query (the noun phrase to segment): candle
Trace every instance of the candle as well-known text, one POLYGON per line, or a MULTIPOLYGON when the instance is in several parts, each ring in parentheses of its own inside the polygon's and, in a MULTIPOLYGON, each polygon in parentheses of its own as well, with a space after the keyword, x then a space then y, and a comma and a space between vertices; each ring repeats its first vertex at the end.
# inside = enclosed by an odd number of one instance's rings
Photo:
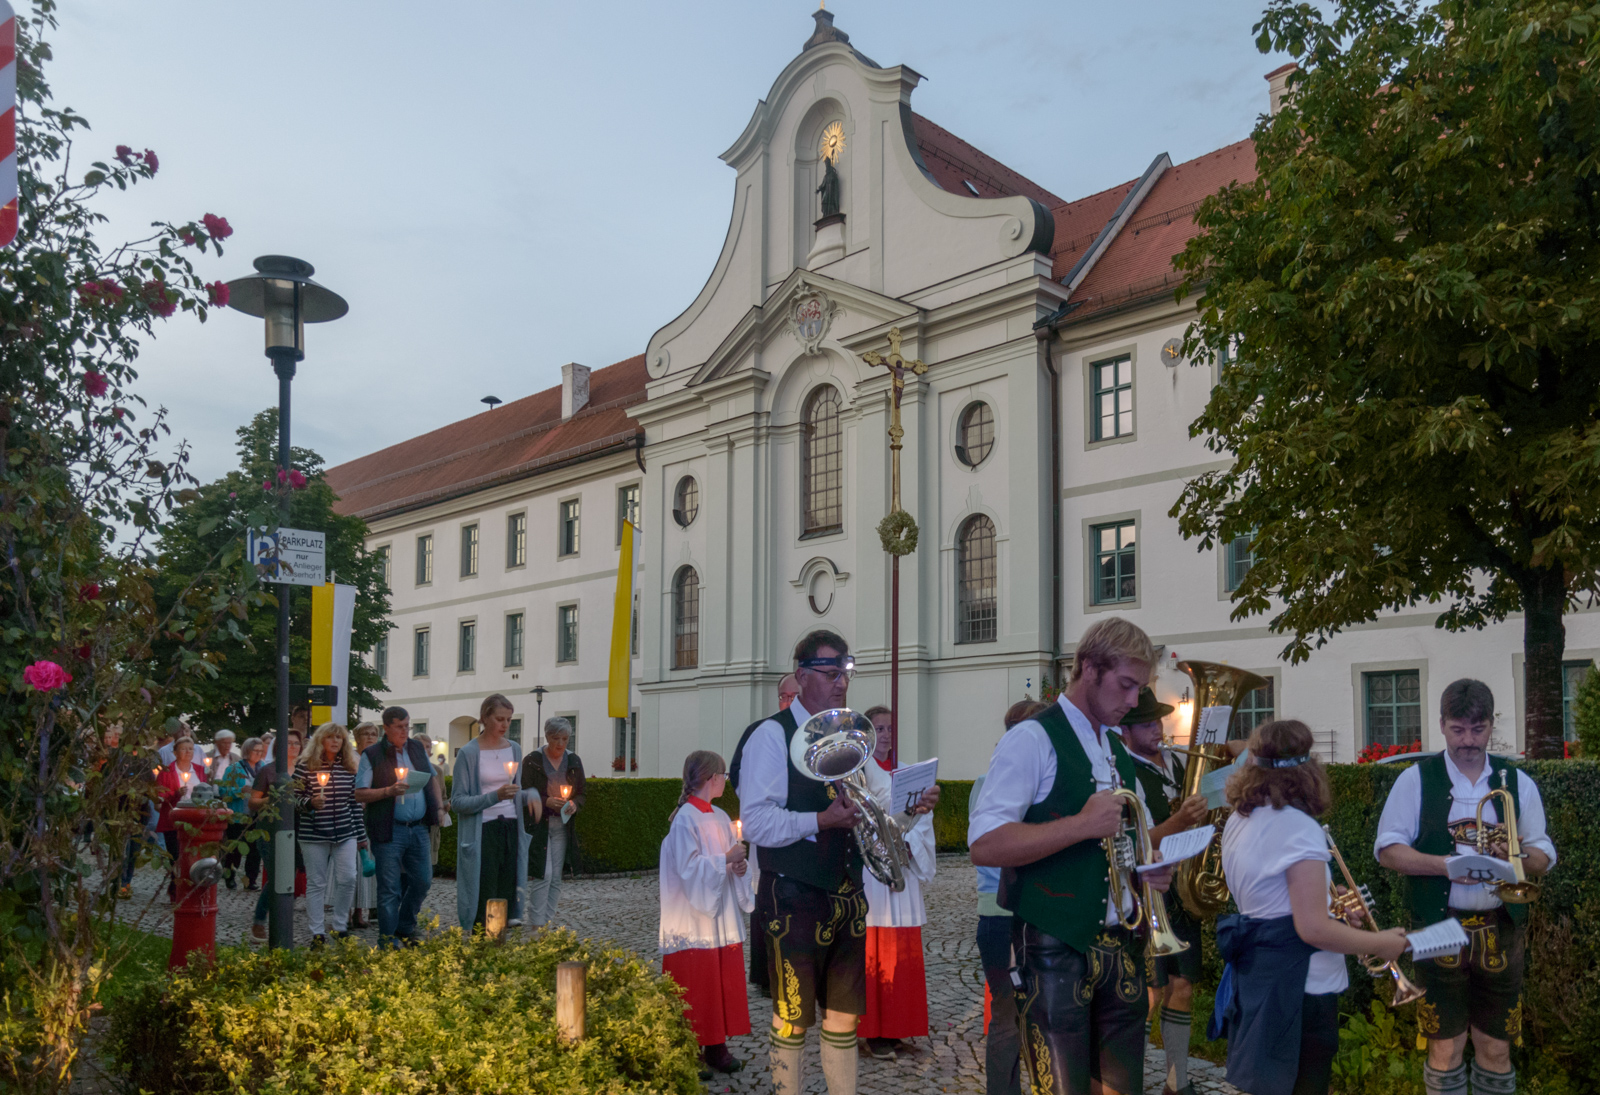
POLYGON ((735 819, 736 834, 736 838, 742 842, 742 819, 735 819))
POLYGON ((191 777, 192 773, 187 771, 179 774, 182 784, 187 785, 191 777))
POLYGON ((325 788, 330 777, 330 773, 325 770, 317 772, 317 778, 321 787, 325 788))
POLYGON ((408 776, 409 769, 403 766, 397 766, 395 770, 397 783, 401 783, 405 782, 408 776))
POLYGON ((560 793, 563 800, 567 799, 570 794, 570 786, 563 785, 560 789, 560 793))
POLYGON ((507 774, 508 780, 514 780, 516 776, 517 764, 515 761, 508 761, 503 763, 507 774))

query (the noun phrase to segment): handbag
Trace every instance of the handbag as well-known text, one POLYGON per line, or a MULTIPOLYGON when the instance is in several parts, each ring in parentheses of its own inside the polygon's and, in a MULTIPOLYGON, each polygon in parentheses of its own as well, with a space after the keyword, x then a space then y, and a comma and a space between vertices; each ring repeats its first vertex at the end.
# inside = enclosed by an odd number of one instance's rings
POLYGON ((375 860, 369 849, 365 848, 359 850, 359 855, 361 870, 363 877, 371 877, 375 875, 376 871, 376 865, 375 860))

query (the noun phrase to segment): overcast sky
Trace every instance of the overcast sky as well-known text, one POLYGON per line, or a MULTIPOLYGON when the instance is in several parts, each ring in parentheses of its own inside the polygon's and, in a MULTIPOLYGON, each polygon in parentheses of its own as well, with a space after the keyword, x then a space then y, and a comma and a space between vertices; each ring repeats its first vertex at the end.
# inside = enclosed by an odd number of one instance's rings
MULTIPOLYGON (((118 142, 159 153, 161 173, 129 195, 107 194, 105 239, 128 238, 150 221, 224 214, 236 229, 225 257, 200 263, 207 280, 249 273, 255 255, 286 252, 314 263, 318 279, 350 300, 346 319, 307 330, 308 356, 295 383, 294 442, 317 449, 331 465, 481 411, 481 396, 515 399, 558 383, 560 365, 571 359, 597 368, 642 352, 652 333, 680 312, 701 288, 725 238, 734 172, 717 158, 740 135, 756 104, 812 31, 810 0, 704 0, 688 3, 288 0, 249 4, 196 0, 63 0, 49 75, 59 106, 72 105, 92 123, 75 159, 107 158, 118 142)), ((833 0, 832 11, 854 46, 882 65, 909 64, 927 79, 912 95, 913 108, 1053 192, 1074 199, 1137 176, 1160 151, 1180 162, 1247 136, 1268 98, 1263 75, 1284 59, 1258 54, 1251 33, 1263 0, 988 2, 833 0)), ((210 479, 234 466, 234 429, 277 398, 258 320, 225 310, 203 326, 182 317, 164 322, 140 359, 140 393, 171 411, 175 433, 194 442, 196 473, 210 479)))

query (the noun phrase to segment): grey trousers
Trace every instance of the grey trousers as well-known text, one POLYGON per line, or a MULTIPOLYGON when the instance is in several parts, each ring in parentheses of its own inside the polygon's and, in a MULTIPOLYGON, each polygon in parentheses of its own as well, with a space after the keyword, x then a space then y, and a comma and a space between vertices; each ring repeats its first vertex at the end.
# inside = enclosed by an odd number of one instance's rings
POLYGON ((529 898, 526 919, 527 924, 535 927, 544 925, 554 918, 562 883, 562 875, 567 843, 567 830, 565 824, 553 819, 548 824, 548 837, 543 879, 529 879, 529 898))

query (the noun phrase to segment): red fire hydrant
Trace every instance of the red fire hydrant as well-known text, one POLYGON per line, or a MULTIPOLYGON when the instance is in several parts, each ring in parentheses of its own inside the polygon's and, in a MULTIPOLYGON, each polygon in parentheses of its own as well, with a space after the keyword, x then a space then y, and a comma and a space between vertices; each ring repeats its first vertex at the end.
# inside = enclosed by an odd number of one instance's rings
POLYGON ((226 808, 184 807, 172 809, 171 816, 179 834, 180 854, 178 867, 177 900, 174 916, 173 940, 169 969, 186 965, 191 951, 200 950, 214 958, 217 920, 216 877, 194 881, 191 874, 203 846, 220 842, 232 815, 226 808))

